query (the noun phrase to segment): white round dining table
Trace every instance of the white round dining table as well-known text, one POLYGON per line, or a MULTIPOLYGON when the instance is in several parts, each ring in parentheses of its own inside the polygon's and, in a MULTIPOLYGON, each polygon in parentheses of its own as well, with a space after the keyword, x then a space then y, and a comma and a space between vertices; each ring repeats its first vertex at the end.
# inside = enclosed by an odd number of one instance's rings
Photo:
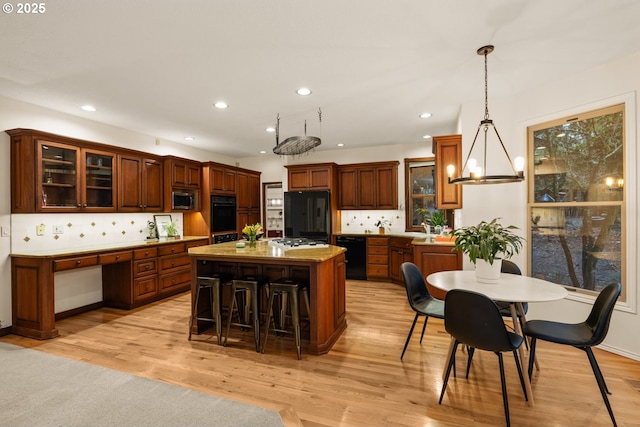
MULTIPOLYGON (((499 279, 491 282, 477 280, 475 270, 455 270, 432 273, 426 277, 427 282, 436 288, 446 291, 457 289, 478 292, 495 301, 509 302, 513 325, 515 332, 522 335, 522 331, 517 318, 518 314, 526 321, 522 303, 527 302, 545 302, 563 299, 569 294, 566 289, 560 285, 540 279, 516 274, 501 273, 499 279)), ((526 367, 523 346, 519 346, 518 351, 529 403, 533 407, 534 401, 530 381, 526 367)), ((445 370, 449 363, 453 350, 454 339, 452 338, 445 366, 445 370)))

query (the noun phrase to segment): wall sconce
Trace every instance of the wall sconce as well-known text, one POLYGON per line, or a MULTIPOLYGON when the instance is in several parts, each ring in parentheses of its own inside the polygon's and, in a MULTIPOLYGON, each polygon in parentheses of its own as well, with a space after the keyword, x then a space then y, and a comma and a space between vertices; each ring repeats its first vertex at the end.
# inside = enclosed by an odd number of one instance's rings
POLYGON ((516 182, 524 181, 524 158, 518 157, 512 161, 500 136, 493 122, 489 117, 488 100, 487 55, 495 50, 493 45, 487 45, 477 50, 477 55, 483 55, 485 62, 484 66, 485 74, 485 113, 484 118, 480 123, 472 144, 461 171, 459 171, 459 176, 454 177, 455 172, 455 165, 447 165, 448 178, 449 183, 462 184, 490 184, 516 182), (496 175, 488 174, 487 159, 487 139, 489 127, 491 127, 495 133, 508 162, 513 172, 513 175, 496 175), (477 160, 471 157, 481 129, 484 131, 484 152, 482 162, 482 166, 479 166, 477 160), (464 178, 463 173, 468 167, 469 176, 464 178))

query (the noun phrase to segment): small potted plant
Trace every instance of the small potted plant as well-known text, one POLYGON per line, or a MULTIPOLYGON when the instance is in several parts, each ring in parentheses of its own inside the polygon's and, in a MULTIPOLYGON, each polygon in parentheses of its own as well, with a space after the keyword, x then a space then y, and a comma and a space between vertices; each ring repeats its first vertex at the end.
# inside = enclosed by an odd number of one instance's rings
POLYGON ((377 226, 379 230, 379 234, 385 234, 385 229, 391 225, 390 221, 383 218, 381 219, 379 219, 375 224, 376 228, 377 226))
POLYGON ((179 237, 178 229, 177 228, 176 223, 172 221, 163 227, 166 232, 168 238, 175 238, 179 237))
POLYGON ((436 235, 440 235, 447 223, 447 220, 444 211, 440 210, 434 210, 426 219, 427 223, 434 227, 434 231, 436 235))
POLYGON ((504 228, 498 221, 497 217, 489 222, 481 221, 478 225, 458 228, 453 231, 455 249, 467 254, 470 260, 476 267, 476 275, 479 280, 495 280, 499 279, 502 259, 508 259, 519 252, 523 245, 523 238, 511 232, 519 227, 511 225, 504 228))

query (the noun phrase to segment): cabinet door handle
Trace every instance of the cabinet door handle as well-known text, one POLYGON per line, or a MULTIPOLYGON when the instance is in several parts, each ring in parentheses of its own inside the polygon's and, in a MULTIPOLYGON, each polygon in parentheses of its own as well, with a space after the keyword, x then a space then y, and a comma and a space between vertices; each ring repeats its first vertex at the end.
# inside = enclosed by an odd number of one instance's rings
POLYGON ((76 265, 80 265, 81 263, 80 259, 79 261, 78 259, 76 262, 76 265))
POLYGON ((119 255, 116 255, 115 259, 117 260, 121 257, 119 255))

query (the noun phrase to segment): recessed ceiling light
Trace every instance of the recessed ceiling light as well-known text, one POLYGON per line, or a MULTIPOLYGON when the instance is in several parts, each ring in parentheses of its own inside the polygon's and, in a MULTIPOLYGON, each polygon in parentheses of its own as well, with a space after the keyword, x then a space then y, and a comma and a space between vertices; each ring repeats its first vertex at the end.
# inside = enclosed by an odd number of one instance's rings
POLYGON ((264 150, 262 150, 261 149, 260 154, 265 154, 268 152, 264 150))
POLYGON ((310 89, 306 88, 301 88, 296 91, 296 92, 298 95, 305 96, 309 95, 313 92, 310 89))
POLYGON ((425 112, 421 114, 418 116, 421 118, 429 118, 433 115, 431 113, 425 112))
POLYGON ((81 108, 85 111, 91 112, 95 112, 96 110, 96 108, 90 105, 83 105, 81 108))
POLYGON ((265 131, 270 132, 275 132, 275 128, 271 127, 269 127, 265 129, 267 130, 265 131))
POLYGON ((344 145, 344 143, 338 143, 337 146, 339 147, 343 147, 344 145))
POLYGON ((222 101, 219 101, 214 104, 215 107, 220 109, 224 109, 228 108, 228 104, 227 103, 222 101))
POLYGON ((189 141, 194 141, 195 139, 195 138, 191 136, 188 136, 183 138, 186 140, 189 141))
POLYGON ((422 138, 425 139, 431 138, 431 135, 426 134, 425 136, 424 134, 422 138))

